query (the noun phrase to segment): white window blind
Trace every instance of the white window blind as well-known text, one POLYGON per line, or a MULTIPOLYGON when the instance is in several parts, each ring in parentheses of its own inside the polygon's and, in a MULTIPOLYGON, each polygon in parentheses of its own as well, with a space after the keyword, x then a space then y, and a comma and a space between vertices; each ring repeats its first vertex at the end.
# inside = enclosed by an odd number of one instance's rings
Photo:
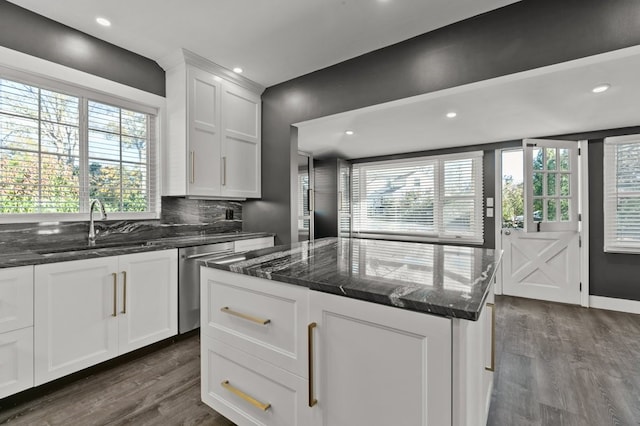
POLYGON ((604 146, 604 227, 605 251, 617 252, 640 253, 640 135, 630 135, 632 136, 614 137, 605 139, 604 146))
POLYGON ((100 198, 109 213, 121 213, 131 218, 156 214, 155 115, 93 100, 86 94, 51 90, 37 85, 0 78, 0 213, 3 217, 30 214, 39 219, 48 215, 58 218, 62 215, 88 212, 90 198, 100 198))
POLYGON ((483 241, 482 190, 482 151, 468 153, 369 163, 354 164, 352 181, 353 215, 353 231, 355 236, 385 235, 415 239, 431 239, 447 241, 461 241, 479 243, 483 241))

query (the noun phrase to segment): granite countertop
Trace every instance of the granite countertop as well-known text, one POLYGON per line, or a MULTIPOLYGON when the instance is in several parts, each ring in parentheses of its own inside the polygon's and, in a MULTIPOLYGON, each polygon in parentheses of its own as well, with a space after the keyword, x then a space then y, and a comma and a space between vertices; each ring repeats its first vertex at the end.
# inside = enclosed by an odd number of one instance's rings
POLYGON ((325 238, 309 242, 297 243, 252 251, 240 256, 231 256, 227 259, 201 260, 206 266, 243 274, 307 287, 311 289, 416 311, 475 321, 479 317, 502 255, 491 249, 420 243, 344 238, 325 238))
POLYGON ((145 241, 127 241, 103 243, 97 241, 95 246, 62 244, 54 248, 16 250, 8 253, 0 253, 0 268, 41 264, 84 259, 122 255, 134 253, 186 247, 264 237, 273 236, 273 234, 264 233, 234 232, 232 233, 209 234, 194 236, 184 236, 161 238, 145 241))

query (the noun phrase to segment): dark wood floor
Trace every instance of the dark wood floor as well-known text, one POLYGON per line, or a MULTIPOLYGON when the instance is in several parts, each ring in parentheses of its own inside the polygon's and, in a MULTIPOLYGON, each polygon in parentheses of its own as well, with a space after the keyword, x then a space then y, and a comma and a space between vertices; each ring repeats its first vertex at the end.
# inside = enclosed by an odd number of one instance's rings
POLYGON ((634 315, 503 296, 497 298, 497 365, 488 424, 492 426, 515 425, 521 426, 536 425, 570 426, 640 425, 640 315, 634 315))
MULTIPOLYGON (((497 297, 497 367, 488 425, 492 426, 565 425, 587 426, 620 425, 640 425, 640 316, 509 297, 497 297)), ((21 425, 196 425, 229 426, 234 425, 200 402, 199 373, 199 338, 195 336, 140 358, 80 380, 14 408, 0 412, 0 424, 21 425)))

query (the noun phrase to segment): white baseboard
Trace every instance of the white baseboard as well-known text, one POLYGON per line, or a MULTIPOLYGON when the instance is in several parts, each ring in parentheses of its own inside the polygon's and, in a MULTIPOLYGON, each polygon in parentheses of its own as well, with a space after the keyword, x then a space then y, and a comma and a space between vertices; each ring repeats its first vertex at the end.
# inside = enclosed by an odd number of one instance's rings
POLYGON ((606 297, 596 296, 589 296, 589 303, 591 308, 596 308, 609 310, 630 313, 636 314, 640 314, 640 301, 629 300, 623 299, 606 297))

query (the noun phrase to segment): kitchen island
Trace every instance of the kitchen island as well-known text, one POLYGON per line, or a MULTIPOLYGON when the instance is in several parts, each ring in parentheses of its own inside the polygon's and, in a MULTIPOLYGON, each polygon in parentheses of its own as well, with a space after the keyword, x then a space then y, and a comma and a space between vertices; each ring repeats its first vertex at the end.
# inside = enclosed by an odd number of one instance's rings
POLYGON ((485 425, 492 384, 495 336, 492 308, 492 285, 500 257, 493 250, 456 246, 341 238, 329 238, 250 252, 241 257, 203 262, 207 267, 202 268, 202 400, 238 424, 309 425, 485 425))

